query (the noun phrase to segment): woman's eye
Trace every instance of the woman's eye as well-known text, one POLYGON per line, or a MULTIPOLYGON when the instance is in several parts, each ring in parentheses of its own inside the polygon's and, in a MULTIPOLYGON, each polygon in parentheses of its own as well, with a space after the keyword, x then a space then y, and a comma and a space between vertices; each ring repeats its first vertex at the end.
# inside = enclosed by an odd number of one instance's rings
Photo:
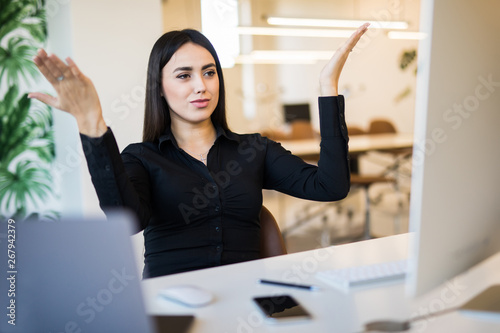
POLYGON ((214 77, 212 76, 216 75, 216 71, 214 70, 210 70, 206 72, 205 71, 205 75, 210 77, 214 77))
POLYGON ((189 74, 181 74, 176 77, 180 79, 185 79, 189 78, 189 74))

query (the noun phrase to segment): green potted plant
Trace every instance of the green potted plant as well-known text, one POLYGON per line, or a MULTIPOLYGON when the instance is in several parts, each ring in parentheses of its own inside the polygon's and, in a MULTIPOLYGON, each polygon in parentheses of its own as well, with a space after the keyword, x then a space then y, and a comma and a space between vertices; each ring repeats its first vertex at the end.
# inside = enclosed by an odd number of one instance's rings
MULTIPOLYGON (((403 71, 407 71, 413 67, 413 72, 416 76, 417 70, 417 66, 416 62, 417 58, 417 49, 412 49, 403 52, 400 57, 399 67, 403 71)), ((412 90, 410 86, 405 87, 395 98, 395 102, 399 102, 404 99, 411 94, 412 90)))
POLYGON ((8 218, 22 219, 35 215, 40 217, 53 219, 57 217, 57 212, 47 206, 47 201, 54 200, 55 196, 53 182, 52 167, 55 157, 52 110, 43 104, 29 100, 27 94, 39 76, 38 71, 32 60, 38 48, 43 46, 47 38, 44 0, 0 0, 0 96, 1 100, 0 109, 0 217, 3 222, 8 218))

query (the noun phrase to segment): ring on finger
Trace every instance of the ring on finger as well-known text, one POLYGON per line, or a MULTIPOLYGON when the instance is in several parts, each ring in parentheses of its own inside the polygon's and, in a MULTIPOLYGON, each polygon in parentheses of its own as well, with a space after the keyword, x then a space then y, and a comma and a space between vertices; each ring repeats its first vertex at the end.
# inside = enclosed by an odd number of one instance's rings
POLYGON ((62 81, 64 78, 64 76, 62 75, 56 78, 58 82, 59 81, 62 81))

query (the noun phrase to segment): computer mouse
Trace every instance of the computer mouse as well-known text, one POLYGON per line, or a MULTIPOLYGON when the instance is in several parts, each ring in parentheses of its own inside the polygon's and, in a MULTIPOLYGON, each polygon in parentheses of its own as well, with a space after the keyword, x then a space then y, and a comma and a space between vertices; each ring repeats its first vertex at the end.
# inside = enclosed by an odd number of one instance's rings
POLYGON ((160 290, 159 295, 163 298, 179 303, 186 306, 193 307, 200 307, 205 306, 209 304, 213 301, 214 297, 212 293, 206 290, 201 288, 194 285, 181 285, 170 287, 160 290))

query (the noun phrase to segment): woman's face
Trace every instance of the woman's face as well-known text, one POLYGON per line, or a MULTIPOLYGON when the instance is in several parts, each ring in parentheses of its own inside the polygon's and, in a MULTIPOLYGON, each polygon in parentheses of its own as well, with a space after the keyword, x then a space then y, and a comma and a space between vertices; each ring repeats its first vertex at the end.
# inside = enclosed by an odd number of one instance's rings
POLYGON ((163 94, 167 101, 170 108, 170 115, 172 122, 185 122, 193 124, 197 124, 209 120, 218 103, 219 97, 219 80, 214 59, 208 50, 194 43, 188 42, 179 48, 162 70, 162 86, 163 94))

